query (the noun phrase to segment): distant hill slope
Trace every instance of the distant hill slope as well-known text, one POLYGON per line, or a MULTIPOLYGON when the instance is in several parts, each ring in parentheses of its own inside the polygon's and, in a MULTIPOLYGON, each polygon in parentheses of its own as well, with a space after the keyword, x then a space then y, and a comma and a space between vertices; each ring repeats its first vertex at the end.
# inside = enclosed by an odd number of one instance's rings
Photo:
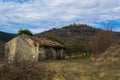
POLYGON ((0 31, 0 43, 4 43, 8 41, 14 37, 15 35, 16 34, 7 33, 0 31))
POLYGON ((64 41, 65 42, 77 42, 75 43, 80 42, 85 42, 89 40, 90 40, 91 36, 92 36, 99 30, 101 29, 97 29, 87 25, 81 24, 71 24, 73 25, 66 26, 62 28, 57 29, 55 28, 51 30, 47 31, 37 34, 36 35, 36 36, 41 37, 56 37, 64 41))
POLYGON ((0 60, 3 58, 4 54, 4 44, 8 41, 12 39, 15 35, 16 34, 7 33, 0 31, 0 60))

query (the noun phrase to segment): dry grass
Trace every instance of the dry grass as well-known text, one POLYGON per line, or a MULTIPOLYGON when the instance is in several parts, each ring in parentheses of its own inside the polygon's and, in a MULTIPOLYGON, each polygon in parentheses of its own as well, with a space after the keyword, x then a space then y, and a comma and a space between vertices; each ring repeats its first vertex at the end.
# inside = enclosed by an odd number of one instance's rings
MULTIPOLYGON (((91 62, 91 65, 90 62, 89 60, 85 61, 87 60, 83 61, 85 60, 81 61, 76 61, 78 62, 74 61, 69 62, 65 61, 57 61, 49 63, 48 62, 49 68, 56 70, 54 71, 56 71, 56 75, 53 80, 120 80, 120 68, 115 68, 114 70, 114 67, 107 67, 106 65, 101 67, 102 66, 98 66, 94 64, 91 62), (86 63, 88 63, 89 61, 89 64, 86 63)), ((117 64, 117 67, 120 67, 120 65, 118 66, 117 64)), ((116 66, 115 64, 114 66, 116 66)))
POLYGON ((7 64, 7 63, 0 66, 0 80, 120 80, 120 47, 118 47, 108 55, 107 55, 106 59, 102 58, 100 58, 95 61, 91 61, 88 59, 74 60, 76 59, 71 60, 67 60, 51 61, 45 61, 37 63, 25 63, 27 62, 19 63, 15 63, 7 64))
POLYGON ((107 64, 99 62, 95 62, 88 60, 76 60, 70 61, 64 60, 60 60, 58 61, 47 61, 36 63, 21 63, 17 64, 17 65, 13 63, 9 64, 5 64, 0 67, 0 80, 120 80, 120 65, 118 61, 115 62, 117 63, 111 62, 110 62, 107 64))
POLYGON ((17 63, 19 62, 15 63, 17 62, 11 63, 7 63, 1 64, 0 69, 0 80, 51 80, 53 76, 55 73, 56 72, 48 69, 47 70, 46 64, 40 63, 34 63, 26 61, 22 61, 24 62, 21 62, 17 63))
POLYGON ((56 78, 55 76, 53 80, 120 80, 120 61, 119 63, 120 59, 120 46, 118 47, 112 51, 109 52, 106 58, 103 57, 98 59, 95 61, 91 61, 87 59, 79 60, 75 60, 75 59, 70 61, 64 60, 60 61, 56 61, 48 62, 47 63, 50 69, 54 69, 56 72, 56 78))

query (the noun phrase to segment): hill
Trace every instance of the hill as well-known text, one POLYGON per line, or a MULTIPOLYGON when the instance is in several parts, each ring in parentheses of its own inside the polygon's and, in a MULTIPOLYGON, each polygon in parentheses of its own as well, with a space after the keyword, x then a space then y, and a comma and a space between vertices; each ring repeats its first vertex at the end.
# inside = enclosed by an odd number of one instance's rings
MULTIPOLYGON (((91 53, 91 46, 89 42, 94 35, 101 30, 103 29, 101 29, 95 28, 91 26, 84 24, 73 24, 66 26, 62 28, 54 28, 50 30, 42 32, 43 33, 36 34, 36 36, 41 37, 49 38, 50 39, 60 42, 64 44, 66 48, 66 53, 70 55, 69 56, 76 54, 78 54, 87 53, 87 54, 91 53)), ((120 39, 120 33, 118 32, 113 32, 115 33, 114 35, 115 37, 117 35, 120 39)), ((116 37, 114 38, 118 39, 116 37)))
MULTIPOLYGON (((83 53, 90 53, 91 49, 90 44, 87 42, 90 41, 92 36, 96 34, 96 31, 97 33, 100 29, 101 31, 101 29, 94 28, 91 26, 84 24, 72 24, 67 26, 66 26, 62 28, 54 28, 50 30, 42 32, 42 33, 35 34, 35 36, 48 38, 53 40, 56 41, 57 41, 65 45, 66 49, 66 53, 72 54, 73 53, 77 54, 80 53, 78 54, 83 53)), ((0 43, 4 43, 8 41, 14 37, 15 35, 16 34, 12 34, 3 32, 0 31, 0 43)), ((120 33, 118 32, 116 32, 117 36, 119 36, 120 38, 120 33)), ((4 44, 0 44, 0 46, 2 45, 4 44)))
POLYGON ((14 37, 16 35, 14 34, 8 33, 0 31, 0 43, 4 43, 8 41, 14 37))
POLYGON ((0 59, 4 58, 3 57, 4 51, 4 44, 15 36, 15 34, 7 33, 0 31, 0 59))
POLYGON ((36 36, 41 37, 54 37, 64 41, 65 42, 73 43, 74 41, 76 43, 81 42, 85 42, 90 40, 91 36, 92 36, 99 30, 101 29, 97 29, 87 25, 83 24, 71 24, 71 25, 63 27, 63 28, 56 29, 56 28, 51 29, 51 30, 36 34, 36 36))

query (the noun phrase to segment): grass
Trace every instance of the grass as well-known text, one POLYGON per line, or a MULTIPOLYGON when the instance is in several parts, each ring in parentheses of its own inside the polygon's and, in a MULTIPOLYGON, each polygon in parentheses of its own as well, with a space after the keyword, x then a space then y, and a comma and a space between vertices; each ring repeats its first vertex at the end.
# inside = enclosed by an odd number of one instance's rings
MULTIPOLYGON (((120 80, 120 68, 116 68, 114 70, 114 68, 116 65, 112 66, 114 67, 109 67, 102 65, 102 68, 100 65, 98 66, 94 64, 89 60, 79 60, 79 61, 74 60, 72 61, 57 61, 49 63, 48 64, 49 68, 54 69, 56 72, 56 78, 55 76, 53 80, 120 80)), ((117 65, 119 67, 120 67, 120 64, 119 66, 117 65)))
POLYGON ((120 65, 119 60, 108 60, 111 62, 104 61, 106 62, 96 61, 92 61, 89 59, 79 57, 68 60, 60 60, 52 61, 54 60, 48 61, 44 61, 36 63, 27 63, 25 62, 17 64, 15 63, 7 64, 3 64, 5 65, 0 66, 0 80, 120 80, 120 65))
POLYGON ((79 55, 69 58, 65 59, 68 60, 76 60, 85 59, 89 59, 90 57, 90 55, 86 56, 80 56, 79 55))
POLYGON ((51 80, 53 76, 55 73, 55 71, 50 70, 45 66, 47 65, 43 63, 39 64, 41 63, 34 63, 26 61, 21 61, 23 62, 18 62, 6 63, 8 62, 1 64, 0 69, 0 80, 51 80))
POLYGON ((76 61, 79 60, 77 61, 81 60, 85 60, 90 59, 91 54, 90 56, 90 54, 85 55, 87 54, 83 55, 79 54, 81 55, 77 55, 71 56, 71 58, 68 56, 66 56, 65 60, 70 61, 76 61))
POLYGON ((3 63, 1 67, 0 65, 0 80, 120 80, 120 47, 117 48, 117 49, 111 52, 110 53, 106 58, 103 57, 99 58, 95 61, 92 61, 88 58, 91 56, 81 57, 82 56, 73 57, 70 59, 61 60, 57 60, 43 61, 35 63, 15 63, 7 64, 3 63))
POLYGON ((99 62, 95 61, 91 61, 88 59, 83 59, 79 58, 81 59, 72 59, 71 61, 67 60, 49 61, 44 61, 37 63, 21 63, 13 64, 15 63, 9 64, 5 64, 1 67, 0 68, 0 80, 120 80, 120 64, 118 62, 114 63, 114 62, 107 64, 102 64, 99 62), (113 64, 115 65, 110 65, 113 64))

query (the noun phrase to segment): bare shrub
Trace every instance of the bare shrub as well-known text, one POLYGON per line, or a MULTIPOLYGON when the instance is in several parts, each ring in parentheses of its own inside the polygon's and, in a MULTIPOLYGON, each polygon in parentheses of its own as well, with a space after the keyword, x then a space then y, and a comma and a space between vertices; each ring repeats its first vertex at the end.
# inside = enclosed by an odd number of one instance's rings
POLYGON ((95 34, 97 35, 94 35, 91 41, 92 53, 96 55, 96 56, 104 52, 111 46, 115 43, 115 36, 111 30, 101 30, 97 33, 95 34))
POLYGON ((42 63, 35 63, 24 61, 18 63, 12 62, 14 63, 7 63, 1 64, 0 69, 0 80, 51 80, 53 76, 55 73, 55 71, 49 70, 47 69, 46 64, 42 63))

